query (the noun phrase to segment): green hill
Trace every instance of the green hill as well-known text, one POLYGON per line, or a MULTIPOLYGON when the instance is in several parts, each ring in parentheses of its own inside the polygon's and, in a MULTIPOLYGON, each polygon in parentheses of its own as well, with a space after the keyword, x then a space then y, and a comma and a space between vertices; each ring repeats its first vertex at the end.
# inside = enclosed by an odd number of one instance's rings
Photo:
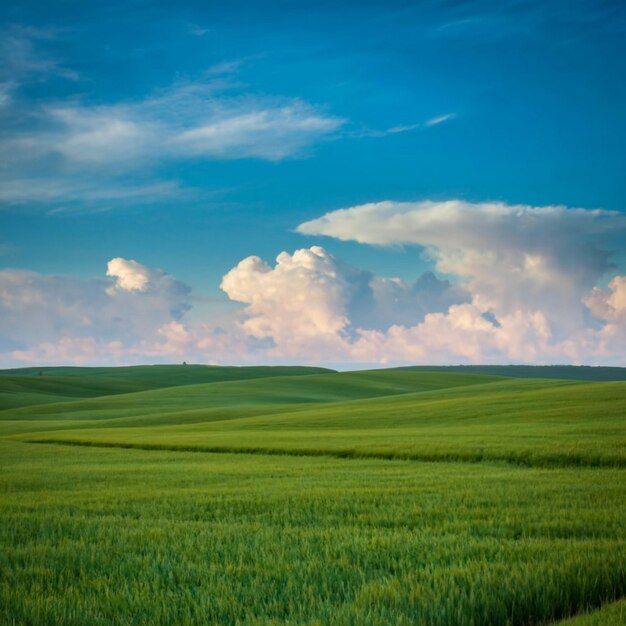
POLYGON ((514 626, 561 623, 622 626, 626 585, 626 381, 587 381, 591 370, 507 368, 409 368, 348 372, 306 368, 226 368, 198 366, 158 366, 134 368, 67 368, 25 369, 0 374, 0 537, 0 623, 68 626, 125 624, 354 626, 429 624, 433 626, 514 626))
POLYGON ((18 422, 26 426, 33 421, 47 420, 52 428, 55 420, 83 421, 94 427, 96 421, 113 420, 120 426, 143 424, 183 424, 189 422, 221 420, 297 409, 307 405, 349 401, 481 384, 501 379, 488 376, 456 374, 401 372, 376 370, 364 372, 284 376, 173 387, 93 398, 26 406, 0 412, 0 420, 18 422))
MULTIPOLYGON (((500 460, 533 465, 626 465, 626 383, 503 377, 463 372, 396 369, 305 375, 278 376, 213 382, 123 393, 121 383, 116 394, 32 405, 0 411, 0 427, 5 434, 40 441, 61 441, 97 445, 121 445, 151 448, 236 451, 428 460, 500 460)), ((76 377, 75 389, 95 394, 94 377, 76 377)), ((31 394, 37 385, 51 397, 42 377, 28 377, 31 394)))
MULTIPOLYGON (((129 414, 133 409, 116 407, 112 412, 56 413, 60 423, 34 420, 28 424, 38 440, 90 443, 94 445, 124 445, 148 448, 253 452, 426 460, 504 461, 532 465, 605 465, 626 466, 626 386, 622 383, 583 383, 519 380, 509 380, 468 386, 383 396, 355 400, 278 405, 277 400, 267 405, 211 407, 173 411, 171 405, 162 413, 129 414)), ((30 440, 35 440, 26 430, 17 429, 30 440)), ((16 420, 16 412, 10 412, 11 419, 16 420)))
POLYGON ((532 378, 563 379, 589 381, 626 381, 626 367, 584 366, 557 365, 541 366, 519 365, 458 365, 456 366, 412 366, 393 368, 402 371, 429 371, 452 372, 492 375, 520 378, 532 378))
POLYGON ((332 369, 292 366, 264 366, 236 367, 193 365, 155 365, 151 366, 112 367, 52 367, 0 370, 0 409, 74 399, 136 392, 169 387, 237 380, 242 380, 280 376, 295 376, 333 373, 332 369))

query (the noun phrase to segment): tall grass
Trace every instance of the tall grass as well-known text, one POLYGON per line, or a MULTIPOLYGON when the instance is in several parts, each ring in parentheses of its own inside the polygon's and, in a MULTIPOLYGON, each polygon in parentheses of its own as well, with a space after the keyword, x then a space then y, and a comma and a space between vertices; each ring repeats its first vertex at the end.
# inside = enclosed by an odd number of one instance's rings
MULTIPOLYGON (((558 381, 482 379, 471 384, 411 391, 411 385, 419 387, 421 374, 413 374, 413 380, 400 379, 394 387, 361 379, 360 385, 368 399, 336 401, 339 390, 315 377, 262 382, 255 381, 188 387, 69 403, 30 407, 0 413, 0 432, 31 441, 61 441, 71 443, 176 450, 232 451, 302 455, 327 455, 352 458, 411 459, 429 461, 502 461, 531 466, 626 466, 626 383, 577 383, 558 381)), ((345 392, 350 398, 361 389, 352 381, 345 392)))
POLYGON ((336 459, 220 455, 77 448, 2 444, 0 552, 0 623, 39 624, 346 624, 519 625, 557 619, 607 602, 626 592, 626 486, 621 469, 540 469, 482 465, 409 463, 400 461, 344 461, 336 459))

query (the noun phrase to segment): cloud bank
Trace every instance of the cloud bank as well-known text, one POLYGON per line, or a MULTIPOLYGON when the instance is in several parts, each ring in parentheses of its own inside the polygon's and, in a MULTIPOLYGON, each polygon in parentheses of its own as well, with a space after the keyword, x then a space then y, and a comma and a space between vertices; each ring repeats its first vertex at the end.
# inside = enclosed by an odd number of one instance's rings
POLYGON ((13 362, 123 362, 128 359, 150 357, 150 343, 154 343, 156 348, 167 329, 180 320, 191 307, 189 287, 161 270, 151 269, 135 261, 116 258, 109 261, 107 274, 112 278, 87 280, 68 276, 50 276, 22 270, 7 269, 0 271, 0 345, 3 360, 13 362))
POLYGON ((607 211, 452 201, 409 203, 382 202, 335 211, 297 227, 304 234, 358 241, 365 244, 413 246, 413 253, 426 251, 434 267, 411 282, 382 276, 349 264, 319 245, 279 254, 272 265, 255 256, 245 258, 222 277, 221 288, 228 299, 240 306, 226 319, 199 319, 188 314, 193 302, 191 288, 165 272, 130 259, 112 258, 107 265, 105 277, 91 280, 38 274, 19 270, 0 270, 0 323, 5 332, 0 335, 0 357, 5 364, 58 362, 141 362, 181 360, 216 363, 271 362, 350 364, 459 363, 574 363, 626 365, 626 276, 614 266, 614 254, 623 250, 626 222, 623 214, 607 211))
POLYGON ((348 265, 319 246, 298 250, 291 255, 285 252, 278 255, 275 266, 271 267, 257 257, 249 257, 243 260, 224 277, 221 287, 230 298, 245 304, 238 327, 245 335, 269 342, 267 352, 268 356, 300 360, 304 357, 315 361, 352 359, 353 346, 361 335, 360 328, 385 329, 394 324, 407 321, 418 322, 430 311, 442 309, 452 302, 465 300, 468 296, 462 290, 428 272, 413 283, 377 276, 367 271, 348 265))
POLYGON ((300 225, 297 232, 309 235, 321 235, 373 245, 417 245, 423 247, 439 272, 458 277, 472 294, 472 301, 481 311, 491 311, 498 315, 510 315, 520 311, 529 312, 539 311, 554 322, 554 332, 568 334, 581 325, 585 311, 581 301, 603 276, 615 269, 610 258, 626 234, 626 216, 615 211, 571 209, 560 206, 538 207, 497 203, 470 203, 462 201, 402 203, 388 201, 363 205, 336 211, 300 225))

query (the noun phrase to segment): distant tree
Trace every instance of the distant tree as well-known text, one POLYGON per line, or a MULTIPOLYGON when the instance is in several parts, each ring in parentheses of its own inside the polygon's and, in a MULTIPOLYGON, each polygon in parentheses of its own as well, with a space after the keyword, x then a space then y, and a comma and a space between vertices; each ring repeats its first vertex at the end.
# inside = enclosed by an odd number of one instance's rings
POLYGON ((183 361, 182 365, 185 366, 187 365, 187 362, 185 361, 183 361))
POLYGON ((40 370, 38 373, 38 376, 42 376, 43 375, 43 371, 40 370))

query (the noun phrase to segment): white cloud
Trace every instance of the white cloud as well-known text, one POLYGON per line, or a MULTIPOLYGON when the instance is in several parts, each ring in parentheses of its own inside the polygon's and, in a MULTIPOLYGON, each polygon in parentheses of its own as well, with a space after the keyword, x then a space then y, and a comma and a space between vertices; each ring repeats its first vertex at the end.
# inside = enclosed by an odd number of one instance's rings
POLYGON ((148 268, 138 263, 117 258, 110 261, 109 270, 115 280, 92 279, 86 280, 68 276, 50 276, 27 271, 7 269, 0 271, 0 342, 0 351, 12 350, 27 351, 44 344, 50 346, 90 337, 99 345, 119 342, 127 347, 152 336, 165 325, 180 320, 190 307, 190 288, 162 271, 148 268))
POLYGON ((456 118, 456 114, 451 113, 430 118, 425 121, 406 124, 395 125, 385 129, 372 129, 368 128, 357 131, 347 131, 343 135, 358 138, 383 138, 392 135, 426 129, 456 118))
POLYGON ((241 112, 228 113, 224 116, 184 131, 173 137, 173 144, 188 153, 226 159, 253 157, 270 160, 280 160, 296 154, 319 138, 334 131, 344 122, 340 119, 317 114, 314 108, 299 101, 285 106, 241 112))
POLYGON ((626 276, 622 275, 613 277, 608 286, 607 290, 595 287, 584 301, 594 316, 603 321, 603 325, 596 335, 598 346, 596 351, 602 358, 618 364, 624 364, 624 354, 626 354, 626 276))
POLYGON ((43 153, 47 151, 56 153, 71 163, 78 164, 81 168, 90 165, 128 166, 129 162, 146 156, 148 152, 154 148, 159 129, 157 124, 148 120, 133 119, 136 115, 122 107, 82 107, 66 108, 56 107, 47 110, 47 117, 59 126, 47 136, 44 134, 38 147, 43 153))
POLYGON ((20 26, 19 24, 3 28, 0 32, 0 77, 6 77, 10 80, 19 82, 29 79, 47 80, 51 77, 59 77, 71 80, 78 80, 77 72, 65 66, 56 58, 44 50, 42 44, 56 40, 59 33, 53 29, 20 26))
POLYGON ((472 362, 577 362, 590 361, 619 362, 626 350, 626 281, 620 276, 612 278, 608 291, 595 287, 601 279, 614 270, 611 259, 626 231, 626 217, 620 213, 601 210, 570 209, 560 206, 538 207, 497 203, 468 203, 463 201, 400 203, 386 201, 335 211, 299 226, 301 234, 322 235, 376 245, 417 245, 423 248, 439 272, 456 277, 471 296, 471 304, 452 305, 447 311, 429 314, 418 324, 395 324, 387 330, 364 328, 354 347, 359 358, 448 362, 460 359, 472 362), (590 313, 602 322, 592 323, 590 313))
POLYGON ((46 132, 15 137, 10 146, 32 156, 58 155, 74 168, 105 167, 117 170, 162 159, 201 157, 216 159, 255 158, 269 160, 279 160, 295 156, 341 126, 343 119, 325 115, 309 104, 294 99, 242 98, 215 98, 211 84, 193 89, 188 86, 179 87, 158 97, 139 102, 95 107, 48 107, 40 115, 50 126, 46 132))
POLYGON ((456 116, 456 114, 451 113, 445 114, 428 119, 425 123, 426 126, 431 127, 445 122, 454 119, 456 116))
POLYGON ((621 322, 626 323, 626 276, 615 276, 609 283, 608 290, 596 287, 592 291, 584 301, 594 315, 603 320, 610 322, 621 322))
POLYGON ((0 329, 0 358, 5 363, 123 363, 182 360, 217 363, 266 362, 402 364, 407 363, 555 363, 622 364, 626 350, 626 276, 615 276, 605 288, 591 288, 578 306, 588 314, 564 333, 550 307, 542 307, 535 293, 524 306, 486 309, 471 288, 475 278, 467 278, 463 285, 454 284, 428 272, 413 282, 379 276, 344 262, 320 246, 288 252, 281 252, 272 266, 257 257, 247 257, 223 277, 221 287, 231 300, 242 304, 241 309, 220 320, 187 316, 192 301, 189 287, 168 274, 130 259, 114 258, 107 263, 107 279, 87 280, 64 276, 48 276, 20 270, 0 270, 0 329))
POLYGON ((338 210, 300 225, 297 230, 302 234, 322 235, 376 245, 411 244, 422 246, 433 260, 438 271, 460 278, 480 310, 491 311, 498 317, 521 311, 528 313, 541 310, 556 334, 568 335, 583 324, 585 311, 581 300, 612 267, 608 238, 618 232, 626 232, 626 217, 616 212, 597 210, 570 209, 560 206, 538 207, 497 203, 469 203, 462 201, 399 203, 387 201, 338 210))
POLYGON ((334 258, 321 248, 314 247, 309 250, 298 250, 292 256, 284 252, 276 258, 276 265, 273 269, 257 257, 249 257, 243 260, 222 279, 221 287, 231 299, 246 303, 245 318, 241 325, 244 332, 258 339, 267 339, 272 342, 273 349, 284 355, 296 356, 308 351, 315 357, 329 350, 334 352, 336 342, 343 343, 343 333, 349 321, 345 314, 351 285, 337 266, 334 258))
MULTIPOLYGON (((10 351, 10 357, 14 364, 18 363, 55 364, 95 364, 102 356, 102 346, 98 344, 94 337, 63 337, 55 343, 45 341, 37 345, 31 346, 26 349, 18 349, 10 351)), ((106 357, 111 358, 110 350, 106 357)))
POLYGON ((32 201, 46 203, 58 203, 67 204, 78 210, 88 210, 94 206, 102 207, 123 200, 125 205, 135 203, 152 201, 174 196, 178 197, 187 194, 190 190, 184 190, 175 182, 162 182, 140 186, 115 183, 110 186, 103 187, 92 181, 88 182, 74 181, 66 179, 46 179, 32 178, 30 179, 16 179, 2 183, 0 187, 0 201, 10 205, 21 205, 32 201))
POLYGON ((291 255, 285 252, 278 255, 275 266, 271 267, 257 257, 248 257, 224 277, 221 287, 231 299, 245 303, 241 328, 244 333, 271 342, 270 355, 300 359, 305 355, 312 360, 337 359, 349 359, 354 339, 359 336, 360 328, 385 329, 395 323, 418 323, 429 312, 434 310, 445 311, 451 303, 467 301, 467 295, 463 290, 437 278, 430 272, 411 284, 397 279, 384 278, 346 264, 319 246, 298 250, 291 255))
MULTIPOLYGON (((478 304, 469 292, 427 273, 412 284, 377 276, 347 265, 319 246, 291 254, 281 253, 272 267, 255 256, 245 259, 223 278, 222 287, 230 298, 245 303, 237 328, 228 330, 231 336, 251 337, 261 342, 254 346, 241 343, 237 347, 248 355, 256 353, 259 359, 283 359, 308 362, 413 363, 549 363, 618 362, 626 350, 626 332, 618 337, 612 323, 596 330, 584 325, 575 327, 570 333, 564 333, 539 305, 503 310, 496 315, 478 304), (604 337, 613 337, 612 346, 604 337)), ((622 282, 614 280, 611 294, 603 292, 607 305, 622 310, 622 282)))
POLYGON ((84 90, 77 85, 75 94, 62 98, 29 97, 25 85, 60 78, 78 81, 80 77, 49 52, 62 33, 52 30, 12 26, 0 30, 0 114, 3 131, 0 141, 0 201, 5 207, 44 206, 49 210, 59 208, 50 205, 56 203, 88 211, 109 210, 117 199, 139 204, 162 198, 157 191, 168 185, 168 195, 179 192, 176 182, 159 181, 158 167, 163 163, 191 159, 258 159, 274 161, 306 155, 311 148, 341 127, 344 120, 298 98, 262 95, 256 90, 249 94, 233 77, 244 60, 231 60, 212 66, 197 81, 177 84, 138 99, 95 104, 85 101, 84 90))
POLYGON ((555 341, 545 318, 541 312, 528 313, 520 311, 500 317, 497 324, 473 304, 452 305, 446 312, 428 314, 422 322, 413 326, 394 325, 385 331, 361 330, 358 339, 352 347, 352 358, 363 362, 440 364, 461 363, 544 363, 581 362, 590 356, 570 341, 555 341))
POLYGON ((133 260, 128 260, 120 257, 116 257, 108 262, 106 275, 112 277, 116 278, 115 288, 125 291, 146 291, 151 284, 155 282, 153 278, 154 271, 143 265, 133 260))
POLYGON ((0 110, 5 107, 8 107, 12 101, 13 95, 14 84, 11 82, 0 82, 0 110))
POLYGON ((380 136, 385 136, 389 134, 396 134, 401 133, 408 132, 422 128, 424 124, 418 123, 413 124, 398 125, 388 128, 387 130, 380 133, 380 136))
MULTIPOLYGON (((225 78, 213 77, 208 82, 180 85, 142 100, 101 105, 51 103, 34 106, 14 99, 9 85, 0 88, 0 114, 6 117, 6 131, 0 139, 0 200, 11 206, 29 203, 48 204, 52 201, 80 201, 107 208, 107 201, 95 197, 112 197, 120 190, 157 188, 169 183, 153 181, 156 166, 163 162, 190 159, 228 160, 233 159, 257 159, 275 161, 305 155, 314 145, 332 135, 345 121, 299 99, 258 96, 233 96, 226 93, 228 82, 225 78), (129 185, 127 181, 140 171, 147 182, 143 185, 129 185)), ((147 200, 141 193, 134 197, 135 204, 147 200)))

